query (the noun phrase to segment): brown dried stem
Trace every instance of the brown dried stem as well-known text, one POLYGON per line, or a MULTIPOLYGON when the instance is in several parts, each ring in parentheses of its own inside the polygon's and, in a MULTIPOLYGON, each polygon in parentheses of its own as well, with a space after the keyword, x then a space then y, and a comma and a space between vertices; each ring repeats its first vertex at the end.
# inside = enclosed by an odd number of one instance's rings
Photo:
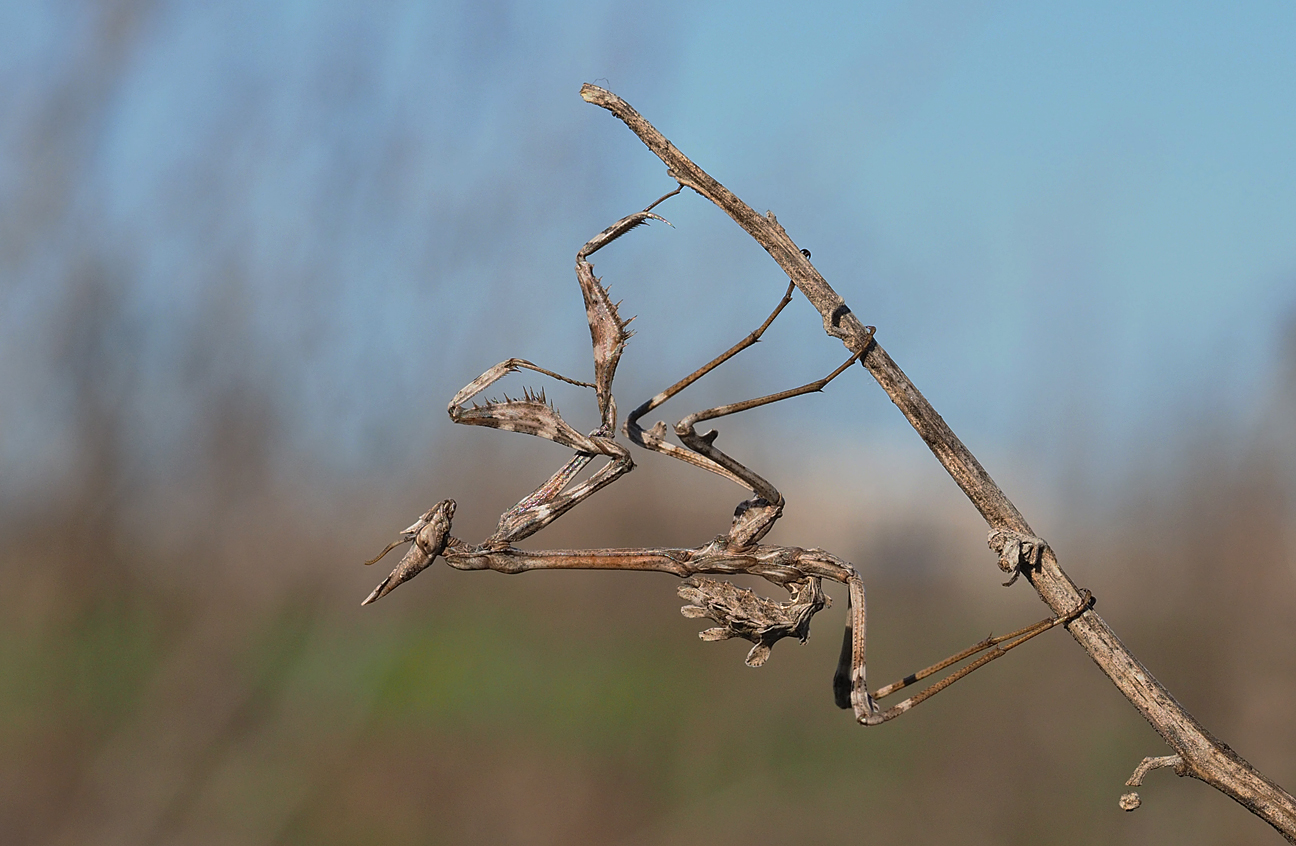
MULTIPOLYGON (((605 108, 623 121, 668 168, 668 175, 717 205, 761 245, 822 315, 825 332, 839 339, 855 354, 867 349, 860 360, 911 424, 994 531, 1011 533, 1031 540, 1035 535, 1023 516, 893 360, 805 256, 772 214, 760 215, 684 155, 624 100, 607 90, 586 83, 580 93, 586 101, 605 108)), ((1182 759, 1184 773, 1215 787, 1273 826, 1290 842, 1296 843, 1296 799, 1249 764, 1197 722, 1119 640, 1113 631, 1093 610, 1085 611, 1066 628, 1123 694, 1182 759)), ((1052 549, 1044 545, 1037 567, 1022 572, 1054 614, 1063 615, 1082 599, 1079 589, 1060 567, 1052 549)))

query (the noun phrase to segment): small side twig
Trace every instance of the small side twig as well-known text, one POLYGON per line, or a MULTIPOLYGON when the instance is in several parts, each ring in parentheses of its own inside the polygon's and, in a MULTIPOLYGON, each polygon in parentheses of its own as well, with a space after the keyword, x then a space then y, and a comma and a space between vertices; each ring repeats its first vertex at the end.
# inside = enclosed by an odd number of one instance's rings
MULTIPOLYGON (((1157 757, 1145 757, 1127 781, 1125 786, 1136 787, 1141 786, 1144 778, 1151 770, 1162 768, 1173 767, 1177 775, 1182 777, 1187 774, 1183 758, 1179 755, 1170 755, 1157 757)), ((1141 805, 1141 800, 1137 792, 1127 792, 1120 797, 1119 806, 1122 810, 1133 811, 1141 805)))

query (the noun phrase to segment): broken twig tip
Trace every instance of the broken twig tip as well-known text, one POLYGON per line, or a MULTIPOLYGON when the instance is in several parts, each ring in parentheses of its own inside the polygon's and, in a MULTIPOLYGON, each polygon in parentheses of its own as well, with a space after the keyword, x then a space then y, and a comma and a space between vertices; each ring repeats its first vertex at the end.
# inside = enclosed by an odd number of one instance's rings
MULTIPOLYGON (((1154 757, 1145 757, 1135 769, 1132 775, 1126 782, 1126 786, 1133 787, 1141 786, 1144 779, 1149 772, 1156 769, 1172 767, 1179 776, 1184 776, 1187 772, 1183 758, 1178 754, 1166 756, 1154 757)), ((1141 800, 1137 792, 1129 792, 1120 797, 1119 806, 1122 810, 1132 811, 1141 806, 1141 800)))

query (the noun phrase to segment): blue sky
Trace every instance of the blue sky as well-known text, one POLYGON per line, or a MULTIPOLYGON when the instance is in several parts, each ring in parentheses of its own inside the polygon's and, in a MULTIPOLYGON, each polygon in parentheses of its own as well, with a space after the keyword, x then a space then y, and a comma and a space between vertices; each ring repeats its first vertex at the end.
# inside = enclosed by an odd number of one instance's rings
MULTIPOLYGON (((437 445, 457 436, 441 411, 454 390, 493 363, 516 354, 579 378, 591 367, 571 261, 583 240, 672 187, 661 166, 621 124, 577 96, 583 81, 620 93, 692 158, 759 210, 771 208, 824 274, 974 450, 1052 456, 1075 447, 1117 463, 1138 452, 1161 427, 1217 414, 1244 426, 1261 414, 1276 377, 1282 331, 1296 319, 1296 6, 1286 3, 814 4, 433 4, 230 3, 6 4, 0 28, 0 200, 10 220, 36 220, 30 233, 7 235, 0 291, 0 467, 13 479, 57 472, 74 399, 56 390, 60 360, 46 338, 65 310, 64 289, 88 255, 108 265, 133 345, 129 376, 142 452, 177 456, 203 412, 192 385, 253 385, 273 399, 294 456, 360 473, 393 467, 409 443, 437 445), (30 209, 52 190, 30 176, 51 157, 74 176, 54 214, 42 218, 30 209), (194 337, 210 339, 195 365, 194 337)), ((783 292, 779 269, 722 215, 693 196, 663 206, 676 228, 649 227, 599 255, 598 270, 638 321, 618 385, 625 410, 750 331, 783 292)), ((842 357, 802 302, 696 402, 725 401, 812 380, 842 357)), ((797 406, 760 412, 781 438, 856 440, 906 438, 903 422, 868 379, 797 406)), ((593 403, 572 397, 561 405, 583 426, 593 403)))

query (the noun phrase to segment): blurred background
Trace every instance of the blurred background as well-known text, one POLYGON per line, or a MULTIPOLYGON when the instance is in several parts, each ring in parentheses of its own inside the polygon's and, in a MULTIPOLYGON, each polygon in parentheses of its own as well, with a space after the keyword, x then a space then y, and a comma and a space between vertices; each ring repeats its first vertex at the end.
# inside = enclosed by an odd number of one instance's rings
MULTIPOLYGON (((1274 843, 1278 835, 1218 792, 1163 771, 1150 775, 1137 813, 1116 808, 1133 766, 1166 747, 1063 631, 1050 633, 891 724, 865 731, 832 706, 830 686, 846 599, 839 589, 806 647, 785 641, 759 672, 742 666, 746 643, 702 644, 665 575, 460 573, 439 565, 372 608, 358 605, 387 570, 359 566, 439 498, 459 500, 455 534, 474 542, 567 456, 550 442, 449 424, 444 405, 462 384, 511 355, 587 380, 590 344, 572 262, 584 240, 673 187, 662 166, 617 120, 577 96, 587 80, 618 92, 718 180, 779 220, 1002 485, 1132 650, 1209 729, 1283 786, 1296 787, 1296 160, 1296 11, 1290 4, 938 3, 452 3, 66 2, 0 4, 0 842, 17 844, 842 843, 881 837, 920 843, 1274 843)), ((824 547, 856 563, 870 589, 870 680, 879 684, 1047 613, 1024 582, 1006 591, 979 518, 868 375, 857 367, 820 394, 721 421, 722 445, 781 487, 790 504, 773 542, 824 547)), ((596 256, 598 271, 637 322, 616 383, 623 413, 716 354, 762 321, 786 285, 776 265, 726 217, 696 196, 680 195, 658 209, 675 225, 642 228, 596 256)), ((724 529, 742 490, 660 456, 638 454, 639 469, 527 543, 529 547, 701 544, 724 529)), ((663 418, 804 383, 830 371, 845 355, 800 297, 757 346, 661 410, 663 418)), ((576 428, 595 426, 590 394, 524 373, 496 392, 544 386, 576 428)))

